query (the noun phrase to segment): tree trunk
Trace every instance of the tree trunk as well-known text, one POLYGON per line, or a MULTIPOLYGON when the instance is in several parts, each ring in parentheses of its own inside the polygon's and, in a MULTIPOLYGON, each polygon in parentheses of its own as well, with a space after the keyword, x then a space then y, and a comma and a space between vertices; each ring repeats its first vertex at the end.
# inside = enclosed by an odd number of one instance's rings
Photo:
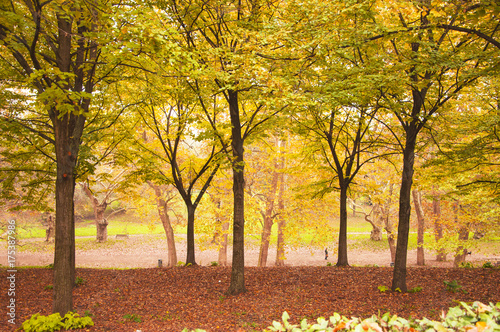
POLYGON ((417 240, 417 266, 424 266, 425 264, 424 248, 423 247, 424 241, 425 223, 424 214, 421 203, 421 193, 417 188, 412 191, 415 209, 417 216, 418 229, 417 240))
POLYGON ((52 217, 52 215, 49 215, 46 220, 47 225, 46 232, 46 242, 49 242, 52 237, 53 239, 55 235, 54 233, 55 229, 54 228, 54 221, 52 217))
POLYGON ((394 234, 392 229, 387 231, 387 235, 388 243, 390 251, 391 258, 391 262, 395 263, 396 253, 396 238, 394 234))
POLYGON ((277 190, 279 173, 275 170, 280 166, 275 162, 275 169, 273 172, 270 191, 268 193, 266 199, 266 203, 265 210, 262 214, 263 218, 263 227, 261 237, 261 243, 259 252, 258 267, 265 267, 267 263, 268 254, 270 238, 273 222, 274 203, 277 190))
POLYGON ((162 191, 160 186, 155 184, 150 181, 147 181, 148 185, 155 191, 155 193, 157 204, 157 210, 165 232, 167 241, 167 267, 172 267, 176 266, 177 262, 177 257, 174 232, 168 212, 168 205, 171 198, 164 199, 163 196, 162 191))
POLYGON ((233 219, 233 252, 232 263, 231 282, 227 294, 234 295, 246 292, 244 273, 244 226, 245 222, 244 215, 244 190, 245 186, 244 171, 244 142, 242 136, 238 100, 238 92, 230 90, 227 91, 232 129, 232 147, 233 159, 232 163, 233 175, 233 202, 234 206, 233 219))
MULTIPOLYGON (((454 218, 459 230, 458 231, 458 237, 459 243, 461 243, 461 241, 467 241, 469 237, 469 232, 468 228, 461 225, 459 227, 459 215, 460 203, 457 201, 454 206, 454 212, 455 216, 454 218)), ((460 244, 458 248, 457 248, 454 260, 454 267, 459 267, 461 263, 464 263, 468 251, 467 250, 462 244, 460 244)))
POLYGON ((218 264, 222 266, 227 266, 227 250, 228 236, 227 231, 229 228, 229 222, 225 221, 224 221, 222 225, 222 235, 219 236, 220 239, 218 245, 219 245, 218 256, 218 264))
POLYGON ((95 220, 96 230, 96 241, 101 243, 107 241, 107 227, 108 223, 106 219, 104 218, 104 214, 106 210, 108 204, 105 197, 103 202, 99 203, 98 199, 92 192, 89 187, 87 183, 81 185, 84 191, 87 196, 91 201, 93 207, 95 220))
POLYGON ((193 266, 197 264, 195 260, 195 250, 194 229, 195 211, 196 209, 194 205, 189 202, 186 202, 188 218, 187 223, 187 249, 186 266, 191 265, 193 266))
POLYGON ((411 122, 406 129, 406 139, 405 148, 403 154, 403 168, 401 185, 399 203, 399 210, 398 233, 396 249, 396 254, 393 274, 392 289, 394 291, 398 289, 403 292, 407 292, 407 287, 406 283, 408 239, 410 227, 411 201, 411 191, 414 169, 414 163, 416 140, 418 130, 415 123, 411 122))
MULTIPOLYGON (((454 260, 454 267, 460 267, 460 264, 465 262, 468 251, 463 245, 459 245, 454 260)), ((469 230, 465 227, 460 227, 458 237, 460 242, 461 241, 467 241, 469 237, 469 230)))
POLYGON ((164 211, 160 216, 162 223, 163 227, 165 231, 167 242, 167 267, 173 267, 177 265, 177 255, 175 241, 175 237, 173 229, 168 212, 166 203, 162 210, 164 211))
MULTIPOLYGON (((284 229, 285 225, 284 212, 284 201, 283 197, 285 188, 284 174, 281 171, 279 174, 279 180, 278 203, 277 228, 277 250, 275 264, 277 266, 284 266, 285 255, 284 244, 284 229)), ((281 158, 282 165, 282 169, 284 168, 285 160, 284 155, 281 158)), ((285 148, 285 141, 283 141, 282 147, 285 148)))
POLYGON ((106 202, 102 202, 100 205, 95 208, 96 228, 97 228, 96 237, 96 241, 99 242, 106 242, 107 240, 107 229, 108 223, 106 219, 105 217, 104 219, 104 211, 106 210, 107 204, 106 202))
POLYGON ((55 249, 54 258, 54 289, 53 312, 60 313, 62 317, 68 312, 73 310, 73 305, 72 292, 75 280, 75 235, 74 212, 75 168, 80 145, 79 134, 83 128, 84 119, 67 114, 60 118, 52 119, 55 129, 55 144, 57 168, 56 187, 55 249))
POLYGON ((342 183, 340 185, 340 222, 339 235, 338 254, 338 258, 336 266, 348 266, 347 247, 347 189, 348 189, 346 184, 342 183))
POLYGON ((264 222, 261 237, 261 241, 259 253, 258 263, 257 267, 265 267, 267 263, 268 254, 270 238, 273 221, 271 215, 267 215, 267 210, 264 216, 264 222))
MULTIPOLYGON (((434 227, 434 231, 436 242, 439 243, 439 240, 443 238, 443 229, 442 224, 440 218, 441 218, 441 214, 440 199, 439 195, 435 193, 433 196, 433 209, 434 227)), ((446 258, 446 253, 444 249, 438 249, 437 255, 436 256, 436 260, 441 262, 446 261, 447 257, 446 258)))

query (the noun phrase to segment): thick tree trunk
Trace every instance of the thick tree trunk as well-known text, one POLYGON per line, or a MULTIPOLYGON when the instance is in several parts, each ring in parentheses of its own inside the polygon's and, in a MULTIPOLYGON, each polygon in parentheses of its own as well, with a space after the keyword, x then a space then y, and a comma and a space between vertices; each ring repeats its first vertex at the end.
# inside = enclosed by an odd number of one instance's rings
POLYGON ((348 266, 347 247, 347 189, 347 185, 341 183, 340 188, 340 222, 339 233, 338 254, 338 258, 336 266, 348 266))
POLYGON ((232 263, 231 282, 227 294, 234 295, 246 292, 244 273, 244 226, 245 222, 244 215, 244 190, 245 186, 244 171, 244 142, 242 136, 238 100, 238 92, 230 90, 227 92, 228 96, 231 123, 232 125, 232 147, 233 159, 232 163, 233 175, 233 202, 234 206, 233 219, 233 252, 232 263))
MULTIPOLYGON (((438 241, 443 238, 443 229, 442 224, 440 219, 441 217, 441 212, 440 199, 439 195, 435 193, 433 197, 433 209, 434 227, 434 231, 436 242, 440 242, 438 241)), ((446 253, 444 249, 438 249, 437 255, 436 256, 436 260, 439 261, 446 261, 447 257, 446 258, 446 253)))
POLYGON ((187 223, 187 250, 186 265, 193 265, 191 266, 197 265, 195 258, 195 249, 194 230, 195 210, 196 210, 195 206, 190 203, 191 202, 186 202, 188 218, 187 223))
POLYGON ((275 163, 275 169, 272 174, 271 187, 269 192, 267 193, 265 210, 262 214, 263 218, 263 227, 261 237, 261 242, 260 246, 258 263, 258 267, 265 267, 267 264, 269 246, 270 238, 273 222, 274 203, 278 185, 278 180, 279 174, 276 170, 279 166, 278 163, 275 163))
POLYGON ((74 202, 75 180, 74 174, 80 143, 74 130, 75 123, 78 119, 71 115, 66 115, 57 119, 53 119, 53 123, 55 128, 55 143, 57 166, 56 189, 55 247, 54 260, 54 289, 53 312, 59 313, 63 316, 69 311, 73 311, 73 305, 72 292, 75 280, 75 235, 74 212, 74 202))
POLYGON ((407 292, 406 278, 407 264, 408 239, 410 227, 411 201, 411 189, 413 180, 416 139, 418 131, 414 122, 411 122, 406 130, 406 142, 403 154, 403 168, 401 185, 399 203, 399 212, 398 233, 396 249, 396 254, 393 274, 392 289, 394 291, 398 289, 403 292, 407 292))
POLYGON ((104 202, 95 208, 96 228, 97 228, 96 237, 96 241, 99 242, 106 242, 107 240, 107 229, 108 223, 106 219, 105 217, 104 219, 104 211, 106 210, 107 204, 108 203, 104 202))
POLYGON ((417 219, 418 226, 417 243, 417 265, 424 266, 425 264, 424 247, 423 249, 424 241, 425 224, 424 213, 421 204, 421 193, 417 188, 412 191, 415 208, 417 219))

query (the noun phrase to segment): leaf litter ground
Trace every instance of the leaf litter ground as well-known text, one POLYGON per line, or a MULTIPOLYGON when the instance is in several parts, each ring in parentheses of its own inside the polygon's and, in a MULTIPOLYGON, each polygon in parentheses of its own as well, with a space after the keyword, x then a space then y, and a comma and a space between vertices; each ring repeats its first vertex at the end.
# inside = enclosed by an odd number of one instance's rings
MULTIPOLYGON (((225 292, 229 286, 231 269, 224 267, 189 267, 134 269, 122 270, 77 268, 77 278, 83 279, 84 284, 74 288, 74 308, 80 315, 91 314, 95 325, 85 331, 180 331, 184 328, 200 328, 210 331, 259 331, 271 325, 273 320, 281 320, 282 312, 286 311, 290 314, 292 322, 298 322, 304 318, 311 320, 321 316, 328 317, 337 312, 345 316, 368 317, 374 314, 390 312, 399 316, 418 318, 425 317, 437 319, 443 309, 457 305, 456 301, 479 301, 487 303, 500 301, 500 269, 409 268, 407 275, 408 289, 421 287, 421 292, 405 294, 379 291, 379 286, 390 287, 393 268, 383 267, 350 267, 342 268, 323 266, 304 266, 300 267, 271 267, 265 268, 247 267, 245 275, 247 292, 237 296, 226 296, 225 292), (444 281, 451 282, 455 281, 460 288, 454 292, 447 290, 444 281)), ((51 314, 53 291, 51 287, 53 270, 41 268, 25 268, 17 270, 16 279, 16 326, 0 323, 0 331, 12 331, 33 314, 38 312, 44 315, 51 314)), ((0 303, 8 303, 6 270, 2 270, 0 303)), ((2 319, 7 322, 6 305, 2 305, 2 319)))

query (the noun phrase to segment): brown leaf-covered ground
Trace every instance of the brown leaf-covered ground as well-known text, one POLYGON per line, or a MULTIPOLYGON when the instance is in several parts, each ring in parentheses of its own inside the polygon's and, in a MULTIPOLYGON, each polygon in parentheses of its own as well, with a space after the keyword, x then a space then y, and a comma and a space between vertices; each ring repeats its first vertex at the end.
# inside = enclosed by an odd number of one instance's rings
MULTIPOLYGON (((298 267, 246 268, 246 293, 236 296, 225 296, 230 280, 230 268, 220 267, 189 267, 134 269, 122 270, 77 268, 77 278, 83 279, 84 284, 74 288, 74 303, 76 311, 82 314, 91 313, 95 325, 87 331, 180 331, 184 328, 202 328, 208 331, 260 331, 270 325, 273 320, 280 320, 283 311, 287 311, 296 323, 303 318, 314 319, 320 316, 328 317, 335 312, 348 316, 366 317, 379 313, 389 312, 403 316, 438 318, 441 310, 456 305, 456 301, 480 301, 486 303, 500 301, 500 270, 486 269, 410 268, 407 274, 408 289, 421 286, 421 292, 405 294, 378 291, 378 286, 390 286, 392 278, 392 267, 354 267, 340 268, 324 266, 306 266, 298 267), (457 280, 463 291, 448 292, 443 282, 457 280)), ((16 274, 15 290, 17 325, 7 324, 6 305, 10 298, 7 293, 8 286, 7 271, 2 269, 0 282, 2 302, 0 331, 12 331, 33 314, 39 312, 46 315, 51 313, 52 299, 52 290, 47 286, 52 284, 52 270, 41 268, 22 268, 16 274)))

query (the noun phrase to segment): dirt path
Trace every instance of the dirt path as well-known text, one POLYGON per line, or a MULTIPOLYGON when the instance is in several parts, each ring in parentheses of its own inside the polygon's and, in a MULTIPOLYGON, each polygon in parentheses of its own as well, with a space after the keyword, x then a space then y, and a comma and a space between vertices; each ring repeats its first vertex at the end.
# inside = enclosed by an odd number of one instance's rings
MULTIPOLYGON (((158 259, 166 263, 166 240, 162 238, 156 238, 149 236, 132 236, 127 239, 113 241, 109 244, 102 245, 102 248, 95 249, 96 244, 89 242, 91 249, 76 249, 76 261, 77 267, 121 268, 148 268, 158 266, 158 259)), ((333 249, 329 249, 329 257, 326 261, 324 248, 307 248, 293 249, 287 248, 285 265, 290 266, 323 266, 329 262, 335 265, 337 257, 333 249)), ((53 251, 45 249, 50 246, 45 245, 42 239, 30 241, 42 246, 37 252, 18 250, 15 257, 16 266, 44 266, 53 263, 53 251)), ((389 266, 391 262, 389 251, 371 251, 355 249, 349 249, 348 254, 349 264, 353 266, 365 266, 370 265, 389 266)), ((197 263, 201 265, 209 265, 218 258, 217 251, 213 249, 201 250, 204 248, 196 247, 195 255, 197 263)), ((245 253, 245 266, 256 266, 258 257, 258 247, 247 245, 245 253)), ((475 265, 487 261, 496 262, 500 261, 500 256, 494 256, 486 257, 482 255, 473 253, 467 257, 467 260, 475 265)), ((434 253, 426 252, 426 266, 443 267, 453 267, 453 262, 450 260, 446 262, 436 262, 434 253)), ((186 253, 186 243, 182 238, 176 243, 179 262, 185 261, 186 253)), ((408 252, 408 266, 416 266, 416 249, 408 252)), ((276 248, 270 247, 268 266, 275 265, 276 248)), ((0 254, 0 264, 7 265, 8 258, 6 250, 0 254)), ((228 262, 231 263, 231 248, 228 248, 228 262)))

